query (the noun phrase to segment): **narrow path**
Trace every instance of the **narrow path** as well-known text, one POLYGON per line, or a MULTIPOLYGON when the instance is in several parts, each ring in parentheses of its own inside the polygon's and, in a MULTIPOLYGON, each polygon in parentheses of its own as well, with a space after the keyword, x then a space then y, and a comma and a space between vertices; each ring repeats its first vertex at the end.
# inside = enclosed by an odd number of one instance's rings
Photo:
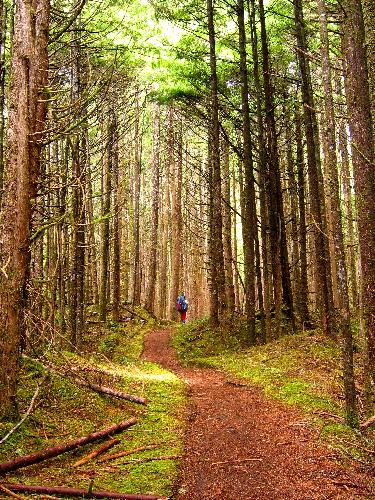
POLYGON ((174 349, 170 346, 170 330, 152 331, 145 340, 144 358, 173 371, 188 384, 192 401, 186 439, 185 455, 182 460, 180 483, 176 500, 307 500, 372 498, 366 486, 370 479, 361 473, 357 465, 346 468, 335 464, 333 454, 316 444, 317 430, 310 427, 299 414, 267 398, 256 388, 236 384, 228 381, 228 376, 216 370, 206 369, 182 368, 178 362, 174 349))

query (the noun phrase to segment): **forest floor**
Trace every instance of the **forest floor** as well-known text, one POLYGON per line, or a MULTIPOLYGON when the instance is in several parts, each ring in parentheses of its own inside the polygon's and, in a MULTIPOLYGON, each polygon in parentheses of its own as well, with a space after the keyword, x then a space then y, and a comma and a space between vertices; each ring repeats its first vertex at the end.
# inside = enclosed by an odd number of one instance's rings
POLYGON ((171 344, 171 330, 153 330, 145 338, 143 358, 156 363, 178 375, 188 386, 191 404, 186 417, 186 434, 185 451, 181 463, 179 483, 176 487, 175 498, 179 500, 240 500, 244 499, 307 500, 373 498, 370 485, 373 478, 359 463, 351 461, 344 464, 334 452, 318 443, 319 430, 296 411, 262 394, 261 390, 221 371, 208 368, 188 368, 182 367, 171 344))

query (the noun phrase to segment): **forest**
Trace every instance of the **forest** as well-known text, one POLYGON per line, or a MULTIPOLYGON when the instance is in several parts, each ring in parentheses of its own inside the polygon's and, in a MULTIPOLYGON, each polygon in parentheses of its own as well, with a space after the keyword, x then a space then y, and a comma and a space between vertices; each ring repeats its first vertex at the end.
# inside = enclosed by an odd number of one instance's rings
POLYGON ((17 423, 23 403, 21 379, 31 359, 46 363, 83 350, 93 341, 89 330, 145 318, 168 326, 179 319, 175 300, 182 291, 189 300, 188 323, 205 321, 215 339, 225 331, 245 348, 267 345, 284 337, 311 332, 338 346, 345 421, 350 428, 371 427, 375 422, 375 121, 375 2, 369 0, 17 0, 0 1, 0 422, 17 423))

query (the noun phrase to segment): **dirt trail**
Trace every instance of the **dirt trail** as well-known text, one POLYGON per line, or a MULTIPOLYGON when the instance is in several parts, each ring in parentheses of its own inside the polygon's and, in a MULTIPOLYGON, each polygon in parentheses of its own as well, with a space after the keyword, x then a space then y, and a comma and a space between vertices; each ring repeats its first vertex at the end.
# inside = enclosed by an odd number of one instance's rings
POLYGON ((181 476, 176 500, 307 500, 373 498, 366 486, 371 479, 354 464, 347 468, 337 465, 331 452, 317 445, 317 430, 312 428, 299 414, 267 398, 256 388, 236 384, 228 380, 228 376, 216 370, 182 368, 178 362, 174 349, 170 346, 170 330, 152 331, 145 340, 144 358, 157 363, 179 375, 189 386, 191 398, 191 413, 188 424, 185 453, 181 465, 181 476))

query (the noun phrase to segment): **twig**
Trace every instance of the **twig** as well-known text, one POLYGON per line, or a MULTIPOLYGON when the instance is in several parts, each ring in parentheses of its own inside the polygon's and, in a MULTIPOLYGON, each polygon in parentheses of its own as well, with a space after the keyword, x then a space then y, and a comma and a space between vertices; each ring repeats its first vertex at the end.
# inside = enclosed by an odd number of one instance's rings
POLYGON ((344 418, 338 415, 333 414, 328 412, 320 411, 319 411, 314 412, 314 413, 324 417, 325 416, 335 420, 341 423, 343 423, 345 424, 346 422, 344 418))
POLYGON ((355 444, 351 442, 347 441, 343 439, 340 439, 340 443, 341 442, 353 448, 358 449, 367 453, 371 454, 375 454, 375 450, 372 450, 359 445, 360 444, 355 444))
POLYGON ((19 428, 31 413, 33 410, 36 398, 37 398, 38 394, 43 383, 46 378, 46 376, 44 376, 42 380, 38 383, 36 389, 32 398, 29 406, 26 412, 22 418, 5 436, 0 440, 0 444, 2 444, 19 428))
POLYGON ((100 454, 103 453, 111 448, 116 445, 120 443, 120 440, 116 439, 111 439, 111 440, 100 447, 74 463, 72 467, 76 467, 84 464, 96 457, 100 454))
POLYGON ((356 483, 344 481, 340 481, 332 480, 332 483, 339 486, 344 486, 354 488, 361 488, 362 490, 363 486, 361 485, 356 483))
POLYGON ((261 458, 247 458, 245 459, 229 460, 225 461, 215 462, 211 463, 211 465, 221 465, 231 463, 238 463, 250 461, 263 461, 263 459, 261 458))
POLYGON ((375 415, 374 415, 366 421, 361 424, 360 425, 360 429, 363 430, 368 429, 366 428, 370 427, 375 424, 375 415))
POLYGON ((6 493, 14 498, 18 499, 19 500, 26 500, 29 498, 27 497, 26 497, 18 495, 10 490, 4 486, 0 484, 0 489, 6 493))
POLYGON ((14 491, 24 491, 36 494, 55 494, 71 498, 71 497, 88 498, 109 498, 127 500, 167 500, 166 497, 157 495, 137 494, 102 491, 91 490, 91 492, 86 489, 81 489, 69 487, 56 487, 32 485, 14 484, 7 483, 5 486, 14 491))
POLYGON ((125 464, 136 464, 148 462, 152 461, 165 460, 176 460, 181 458, 181 456, 180 455, 177 455, 173 456, 154 457, 150 457, 142 459, 139 459, 129 460, 121 463, 125 464))
POLYGON ((130 450, 119 452, 114 454, 106 455, 100 458, 97 462, 100 463, 118 458, 132 454, 137 452, 156 448, 160 446, 160 444, 153 444, 151 445, 147 445, 136 448, 130 450))

